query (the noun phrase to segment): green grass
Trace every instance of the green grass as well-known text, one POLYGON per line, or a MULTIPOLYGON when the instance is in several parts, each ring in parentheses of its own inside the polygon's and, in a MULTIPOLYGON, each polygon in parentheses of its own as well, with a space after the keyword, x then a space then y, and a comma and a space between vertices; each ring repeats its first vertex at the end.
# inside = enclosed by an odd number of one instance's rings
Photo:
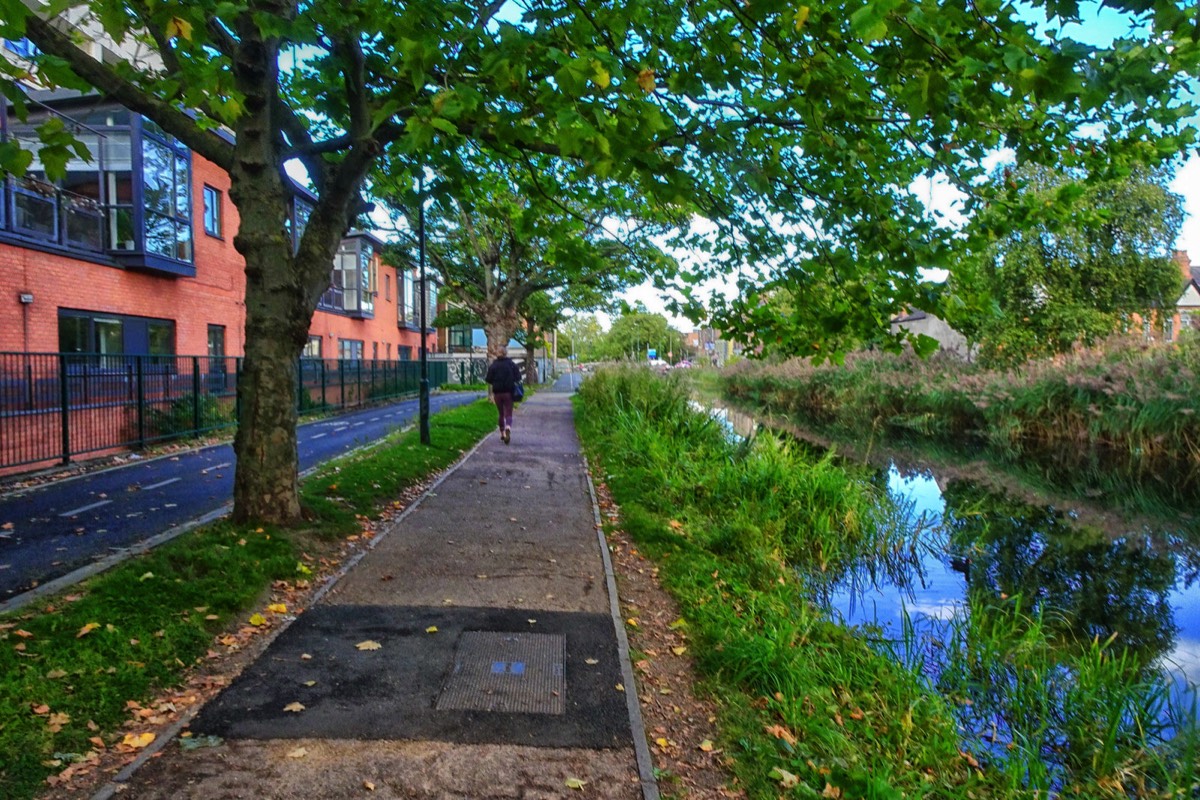
POLYGON ((783 414, 799 416, 807 424, 832 426, 853 432, 880 429, 957 440, 969 435, 1000 445, 1028 445, 1051 447, 1101 446, 1134 459, 1156 458, 1170 464, 1194 466, 1200 462, 1200 373, 1200 338, 1189 337, 1176 344, 1152 346, 1142 342, 1120 342, 1006 370, 986 370, 944 355, 924 360, 908 354, 855 353, 844 364, 816 366, 799 359, 778 364, 742 362, 728 372, 726 387, 731 396, 783 414))
POLYGON ((305 530, 245 527, 223 521, 192 532, 23 611, 0 617, 0 746, 0 796, 12 800, 32 797, 45 788, 45 778, 63 769, 62 754, 85 754, 94 748, 88 739, 99 734, 109 746, 121 740, 129 700, 143 702, 183 681, 189 667, 203 658, 214 637, 262 601, 273 581, 301 579, 307 571, 300 559, 307 546, 358 532, 356 515, 377 516, 380 505, 393 499, 405 488, 452 463, 494 427, 494 407, 481 401, 435 415, 431 427, 432 446, 421 446, 415 429, 391 437, 379 446, 326 466, 302 484, 303 503, 315 514, 305 530), (50 731, 50 714, 65 714, 68 718, 59 732, 50 731), (34 713, 39 705, 49 706, 49 713, 34 713), (93 624, 99 625, 81 637, 78 633, 93 624))
POLYGON ((577 423, 594 468, 610 488, 622 514, 620 524, 659 566, 661 579, 683 610, 701 678, 722 707, 723 747, 735 757, 736 775, 751 797, 792 797, 897 798, 1028 798, 1040 787, 1069 786, 1078 797, 1192 797, 1196 748, 1192 736, 1165 746, 1148 723, 1165 694, 1152 675, 1098 643, 1084 643, 1065 656, 1051 627, 1018 615, 981 614, 959 632, 961 657, 947 668, 945 695, 923 674, 919 658, 897 658, 862 630, 843 627, 808 600, 811 576, 838 574, 909 546, 912 533, 872 472, 854 470, 765 434, 748 444, 729 439, 715 422, 689 410, 684 385, 627 369, 596 374, 579 390, 577 423), (1069 755, 1053 770, 1042 763, 1037 721, 1031 717, 1021 730, 1030 737, 1001 759, 961 728, 957 703, 986 687, 988 674, 1011 682, 1017 693, 1012 701, 1016 709, 1054 711, 1056 731, 1068 740, 1069 755))

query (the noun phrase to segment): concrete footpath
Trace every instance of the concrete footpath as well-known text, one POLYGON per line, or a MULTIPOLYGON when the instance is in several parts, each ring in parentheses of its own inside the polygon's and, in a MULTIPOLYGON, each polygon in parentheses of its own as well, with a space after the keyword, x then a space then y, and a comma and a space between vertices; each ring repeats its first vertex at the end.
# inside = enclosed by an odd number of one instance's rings
POLYGON ((630 800, 656 797, 611 576, 567 394, 543 390, 518 407, 510 446, 493 434, 379 538, 371 550, 281 634, 245 672, 191 721, 192 739, 215 745, 185 750, 175 742, 132 774, 117 792, 117 797, 222 800, 237 798, 553 798, 577 796, 630 800))

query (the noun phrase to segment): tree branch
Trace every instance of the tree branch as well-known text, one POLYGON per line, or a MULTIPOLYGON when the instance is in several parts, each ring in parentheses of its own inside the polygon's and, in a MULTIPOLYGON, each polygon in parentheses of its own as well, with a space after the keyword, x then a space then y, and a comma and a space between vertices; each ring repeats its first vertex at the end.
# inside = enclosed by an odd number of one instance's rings
POLYGON ((182 110, 140 88, 76 46, 67 34, 60 30, 51 22, 32 13, 26 20, 26 34, 42 51, 65 60, 73 72, 90 85, 127 108, 152 119, 164 129, 203 157, 226 170, 233 164, 234 147, 214 132, 201 130, 193 119, 182 110))

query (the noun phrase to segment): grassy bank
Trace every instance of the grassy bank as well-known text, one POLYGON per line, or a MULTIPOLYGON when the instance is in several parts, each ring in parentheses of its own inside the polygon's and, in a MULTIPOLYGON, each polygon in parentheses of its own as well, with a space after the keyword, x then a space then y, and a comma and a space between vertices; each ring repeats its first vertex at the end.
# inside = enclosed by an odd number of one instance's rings
POLYGON ((889 429, 948 437, 976 434, 996 444, 1101 445, 1134 454, 1200 465, 1200 342, 1194 336, 1178 344, 1154 346, 1132 341, 1027 365, 1011 371, 987 371, 942 355, 925 361, 910 354, 859 353, 848 356, 845 365, 814 366, 802 359, 774 365, 742 362, 727 372, 727 389, 731 396, 782 413, 800 416, 818 425, 831 425, 854 431, 889 429))
POLYGON ((942 677, 945 696, 930 683, 919 657, 898 658, 886 642, 868 640, 869 632, 839 625, 809 600, 817 576, 836 576, 912 546, 904 523, 873 472, 855 473, 767 435, 748 444, 730 440, 716 422, 690 411, 684 387, 637 370, 598 373, 580 388, 579 428, 597 475, 607 483, 621 509, 620 524, 660 566, 660 577, 682 606, 698 669, 723 708, 724 748, 735 757, 737 776, 753 798, 779 796, 865 798, 1026 798, 1042 787, 1085 797, 1173 797, 1192 781, 1179 764, 1194 755, 1156 747, 1153 732, 1138 733, 1133 704, 1154 692, 1138 692, 1144 673, 1116 668, 1102 643, 1080 645, 1068 665, 1035 618, 1011 604, 1000 617, 980 613, 962 634, 964 655, 942 677), (962 732, 960 709, 987 680, 1005 675, 1019 681, 1018 705, 1036 708, 1052 703, 1064 680, 1046 689, 1037 676, 1083 675, 1091 683, 1069 689, 1058 723, 1070 741, 1087 741, 1067 763, 1033 772, 1046 739, 1029 737, 998 750, 962 732), (1111 705, 1112 697, 1128 698, 1130 703, 1111 705))
POLYGON ((0 796, 13 800, 32 797, 45 788, 45 780, 73 763, 86 762, 100 750, 121 748, 131 713, 163 691, 181 684, 194 664, 203 661, 217 636, 239 626, 254 609, 267 619, 282 611, 265 608, 267 593, 278 580, 294 585, 319 570, 317 555, 331 551, 338 540, 361 533, 361 518, 379 516, 381 507, 430 474, 451 464, 494 426, 494 407, 479 402, 435 415, 431 429, 432 447, 421 446, 416 429, 393 436, 380 446, 327 465, 302 484, 303 503, 314 515, 303 529, 256 528, 221 522, 192 532, 39 604, 0 618, 0 796))

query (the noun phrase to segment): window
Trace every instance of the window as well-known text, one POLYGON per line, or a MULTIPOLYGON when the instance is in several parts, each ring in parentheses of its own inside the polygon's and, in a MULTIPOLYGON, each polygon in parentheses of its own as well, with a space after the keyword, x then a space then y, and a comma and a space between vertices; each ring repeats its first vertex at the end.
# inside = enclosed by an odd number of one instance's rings
POLYGON ((25 58, 32 58, 40 53, 39 49, 27 38, 22 38, 18 39, 4 39, 4 45, 6 49, 18 56, 25 58))
POLYGON ((405 345, 397 345, 397 352, 398 360, 403 361, 410 361, 412 358, 412 347, 405 345))
POLYGON ((466 326, 456 326, 449 329, 448 336, 448 345, 451 352, 470 352, 472 349, 472 331, 470 327, 466 326))
POLYGON ((426 284, 427 299, 426 320, 426 326, 427 330, 433 328, 433 322, 437 315, 436 309, 437 307, 437 284, 433 281, 427 279, 426 284))
POLYGON ((1164 341, 1172 341, 1174 338, 1174 320, 1169 317, 1164 319, 1163 329, 1164 335, 1164 341))
POLYGON ((385 282, 384 280, 385 292, 385 300, 390 301, 391 299, 391 282, 389 273, 384 274, 385 282))
MULTIPOLYGON (((104 356, 129 355, 173 355, 175 351, 175 323, 169 320, 81 311, 59 310, 59 347, 61 352, 104 356)), ((98 359, 102 366, 116 367, 117 363, 108 359, 98 359)))
POLYGON ((216 238, 221 238, 221 206, 222 192, 206 184, 203 188, 203 212, 204 216, 203 222, 205 233, 216 238))
POLYGON ((416 283, 410 272, 401 273, 399 280, 402 282, 402 288, 398 286, 398 291, 402 291, 402 299, 399 316, 400 323, 411 327, 416 327, 418 323, 416 316, 417 305, 416 290, 416 283))
POLYGON ((339 339, 339 358, 345 360, 352 360, 357 361, 363 359, 363 348, 364 344, 362 340, 357 340, 339 339))
POLYGON ((372 360, 377 361, 379 356, 379 346, 378 342, 372 342, 372 360))
POLYGON ((225 355, 225 326, 209 324, 208 327, 208 357, 215 359, 223 359, 225 355))
POLYGON ((143 120, 143 142, 142 147, 143 169, 142 182, 144 211, 145 249, 147 253, 175 260, 192 262, 190 163, 190 152, 150 121, 143 120))
POLYGON ((322 358, 322 337, 318 336, 309 336, 306 344, 302 352, 302 357, 313 358, 322 358))
POLYGON ((374 316, 374 246, 363 237, 352 237, 343 241, 335 257, 330 280, 330 288, 323 294, 318 303, 318 308, 363 317, 374 316))
POLYGON ((390 361, 392 357, 391 349, 392 347, 391 343, 386 343, 386 360, 390 361))

